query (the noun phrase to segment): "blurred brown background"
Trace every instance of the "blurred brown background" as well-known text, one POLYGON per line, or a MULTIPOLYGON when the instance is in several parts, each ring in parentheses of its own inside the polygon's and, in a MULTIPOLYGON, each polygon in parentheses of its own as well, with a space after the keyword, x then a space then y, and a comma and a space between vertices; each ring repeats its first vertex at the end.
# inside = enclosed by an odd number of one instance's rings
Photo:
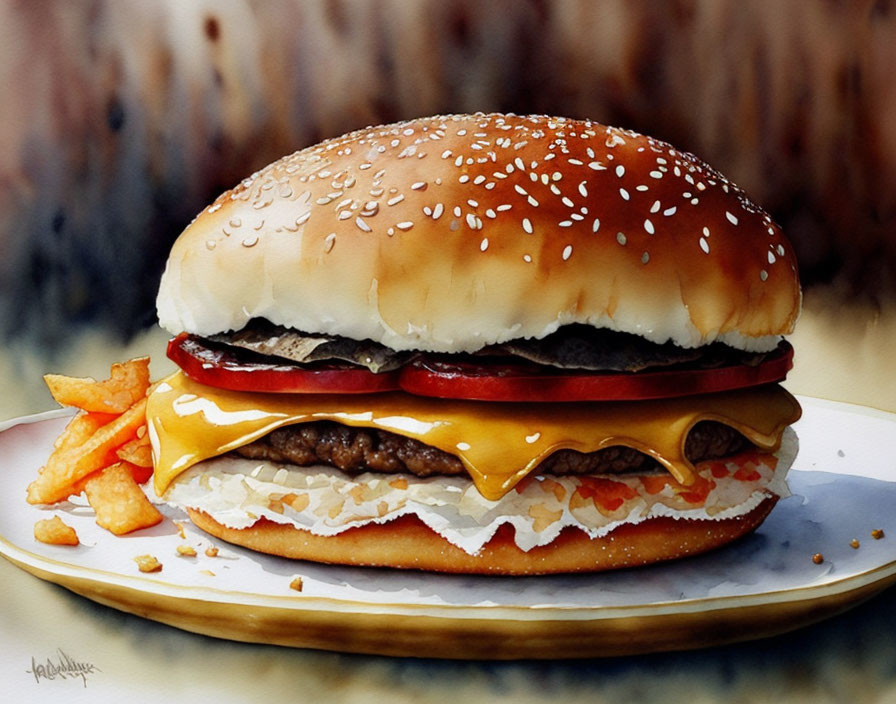
POLYGON ((805 312, 796 337, 798 366, 789 383, 798 392, 857 401, 896 410, 896 372, 889 353, 896 340, 896 3, 885 0, 697 1, 551 0, 293 0, 198 2, 119 0, 71 2, 8 0, 0 3, 0 302, 0 418, 52 406, 38 379, 48 369, 99 376, 121 355, 152 352, 156 370, 164 371, 164 335, 154 329, 154 293, 170 243, 195 214, 218 193, 282 154, 357 127, 432 113, 482 111, 538 112, 585 117, 655 135, 698 154, 741 185, 780 222, 797 247, 806 294, 805 312))

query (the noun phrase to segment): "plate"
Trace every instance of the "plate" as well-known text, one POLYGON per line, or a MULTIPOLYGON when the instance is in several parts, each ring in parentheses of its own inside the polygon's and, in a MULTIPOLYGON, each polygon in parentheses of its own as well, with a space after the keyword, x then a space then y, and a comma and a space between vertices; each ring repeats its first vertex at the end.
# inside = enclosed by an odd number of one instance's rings
POLYGON ((838 613, 896 582, 896 471, 891 460, 896 449, 896 415, 852 405, 802 398, 804 416, 796 426, 802 448, 789 478, 793 496, 781 501, 757 533, 716 552, 672 563, 603 574, 515 578, 444 575, 319 565, 260 555, 207 537, 172 509, 162 508, 172 520, 120 539, 96 527, 89 507, 74 502, 46 509, 27 505, 23 494, 68 418, 57 412, 13 420, 0 427, 0 553, 26 571, 103 604, 190 631, 233 640, 352 652, 408 656, 489 659, 593 657, 703 647, 778 634, 838 613), (57 514, 76 528, 82 542, 76 548, 38 544, 31 535, 34 521, 57 514), (140 574, 133 557, 150 553, 165 565, 159 573, 140 574), (193 545, 196 557, 177 556, 179 545, 193 545), (820 565, 812 561, 817 552, 825 557, 820 565), (873 530, 883 530, 884 538, 873 539, 873 530), (301 576, 301 592, 290 586, 301 576), (208 547, 218 548, 216 556, 205 554, 208 547))

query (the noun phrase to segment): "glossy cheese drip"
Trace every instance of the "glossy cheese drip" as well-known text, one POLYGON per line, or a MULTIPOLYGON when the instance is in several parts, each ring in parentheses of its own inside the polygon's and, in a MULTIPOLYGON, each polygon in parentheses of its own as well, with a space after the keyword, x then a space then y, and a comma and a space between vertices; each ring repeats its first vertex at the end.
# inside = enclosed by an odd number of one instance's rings
POLYGON ((161 496, 178 475, 194 464, 243 446, 284 425, 329 419, 346 425, 378 428, 415 439, 459 457, 482 496, 491 500, 502 497, 549 455, 560 448, 588 452, 614 445, 626 445, 653 456, 683 485, 694 482, 694 468, 684 455, 685 438, 693 425, 702 420, 716 420, 735 428, 763 450, 777 450, 784 428, 800 417, 800 406, 789 393, 775 385, 716 394, 657 401, 540 404, 488 403, 423 398, 402 393, 367 395, 284 395, 225 391, 202 385, 178 372, 161 382, 148 399, 147 415, 155 459, 154 489, 161 496))

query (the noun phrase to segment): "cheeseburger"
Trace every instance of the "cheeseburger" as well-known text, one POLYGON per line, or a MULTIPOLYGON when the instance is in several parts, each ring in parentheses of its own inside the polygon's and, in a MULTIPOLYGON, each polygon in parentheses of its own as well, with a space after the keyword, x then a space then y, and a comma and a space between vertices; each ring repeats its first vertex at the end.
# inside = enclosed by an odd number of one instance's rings
POLYGON ((683 557, 723 545, 755 529, 787 491, 785 475, 796 453, 797 401, 778 384, 791 367, 792 349, 784 339, 798 316, 801 297, 793 250, 770 217, 725 177, 693 156, 654 139, 592 122, 550 117, 480 114, 441 116, 364 129, 294 153, 266 167, 217 199, 190 224, 173 246, 157 299, 160 323, 173 334, 168 353, 181 369, 155 387, 146 411, 155 460, 154 490, 213 536, 266 553, 321 562, 472 573, 523 574, 605 570, 683 557))

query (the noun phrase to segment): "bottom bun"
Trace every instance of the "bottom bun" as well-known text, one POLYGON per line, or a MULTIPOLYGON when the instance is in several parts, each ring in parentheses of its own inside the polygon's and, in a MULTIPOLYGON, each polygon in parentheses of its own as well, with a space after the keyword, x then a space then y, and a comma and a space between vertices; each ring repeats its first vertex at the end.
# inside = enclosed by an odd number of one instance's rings
POLYGON ((769 496, 748 513, 737 517, 719 520, 680 519, 668 517, 656 517, 634 524, 622 524, 603 537, 592 538, 577 528, 566 527, 552 543, 525 551, 515 545, 512 525, 503 524, 480 551, 472 555, 443 539, 415 516, 406 515, 384 524, 368 524, 331 536, 321 536, 292 526, 261 519, 249 528, 235 529, 223 525, 201 511, 187 508, 190 519, 202 530, 225 541, 261 552, 284 557, 333 564, 399 568, 454 573, 518 575, 601 571, 643 565, 695 555, 720 547, 753 531, 763 522, 778 500, 778 496, 769 496))

